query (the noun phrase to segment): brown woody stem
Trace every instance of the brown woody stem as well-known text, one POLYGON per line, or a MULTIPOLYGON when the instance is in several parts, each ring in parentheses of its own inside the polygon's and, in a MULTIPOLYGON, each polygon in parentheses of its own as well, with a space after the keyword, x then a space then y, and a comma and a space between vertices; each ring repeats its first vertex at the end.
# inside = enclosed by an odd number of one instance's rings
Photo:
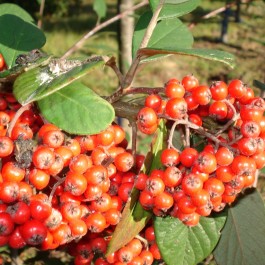
POLYGON ((128 88, 123 90, 123 95, 134 94, 155 94, 162 93, 166 90, 165 89, 164 87, 156 87, 152 88, 148 87, 130 87, 128 88))
POLYGON ((56 182, 52 188, 51 192, 49 196, 49 202, 51 202, 55 192, 58 187, 65 181, 66 177, 62 177, 64 178, 61 178, 56 182))
POLYGON ((216 135, 218 136, 227 130, 239 117, 239 115, 236 110, 233 104, 228 100, 223 100, 223 102, 224 102, 231 108, 233 112, 233 116, 231 120, 230 120, 224 125, 222 129, 217 132, 216 135))

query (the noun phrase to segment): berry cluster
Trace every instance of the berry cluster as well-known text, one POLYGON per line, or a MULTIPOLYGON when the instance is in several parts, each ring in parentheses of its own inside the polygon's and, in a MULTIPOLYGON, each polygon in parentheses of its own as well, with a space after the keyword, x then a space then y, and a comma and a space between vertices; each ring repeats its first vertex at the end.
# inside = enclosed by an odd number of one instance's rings
POLYGON ((104 256, 110 238, 121 218, 121 212, 130 195, 133 186, 140 190, 139 201, 144 208, 159 216, 170 215, 181 220, 185 225, 193 226, 198 223, 200 216, 208 216, 213 211, 220 211, 228 204, 233 202, 242 190, 253 185, 257 171, 265 165, 265 121, 263 114, 265 107, 263 99, 254 96, 253 90, 247 87, 239 80, 234 80, 227 85, 223 81, 215 82, 209 87, 200 85, 194 76, 187 76, 180 82, 173 78, 166 84, 162 94, 150 94, 145 101, 145 107, 140 110, 137 116, 137 123, 139 130, 146 134, 153 134, 158 126, 160 119, 164 119, 168 128, 168 146, 161 153, 161 168, 153 169, 148 175, 140 171, 145 157, 137 154, 128 149, 124 131, 120 126, 113 124, 103 131, 95 135, 76 136, 67 134, 55 125, 45 122, 32 105, 25 111, 10 93, 0 93, 0 157, 1 161, 0 182, 0 246, 7 245, 13 248, 22 248, 28 245, 44 250, 65 247, 75 258, 75 264, 121 264, 152 264, 153 260, 161 258, 155 239, 153 226, 149 226, 140 233, 141 239, 136 238, 108 257, 104 256), (180 138, 175 145, 175 134, 180 138))
POLYGON ((213 82, 212 86, 199 85, 198 80, 193 76, 185 76, 180 83, 177 79, 171 79, 166 83, 164 91, 165 97, 155 94, 150 95, 146 98, 145 105, 138 113, 138 128, 145 134, 153 133, 157 127, 159 119, 165 119, 169 128, 168 148, 162 151, 161 158, 162 168, 153 170, 149 175, 140 174, 137 178, 144 179, 141 186, 136 183, 136 187, 141 191, 139 201, 145 209, 152 210, 158 216, 170 215, 178 218, 186 224, 192 226, 197 224, 200 216, 209 216, 212 211, 221 211, 227 203, 231 203, 236 199, 236 195, 244 189, 253 185, 257 171, 265 165, 265 119, 263 115, 265 108, 264 100, 259 97, 255 97, 252 89, 248 87, 239 80, 234 80, 227 84, 221 81, 213 82), (183 146, 174 147, 173 137, 176 130, 182 132, 183 146), (190 141, 194 136, 199 137, 201 143, 198 149, 198 142, 190 141))
POLYGON ((161 259, 161 255, 159 258, 156 254, 157 250, 159 252, 158 247, 156 250, 154 249, 149 248, 149 246, 148 241, 143 238, 142 239, 134 238, 128 243, 117 251, 108 256, 106 259, 109 263, 120 264, 141 265, 139 264, 152 265, 154 259, 161 259))
POLYGON ((110 125, 107 129, 96 135, 74 136, 69 136, 53 124, 44 123, 38 114, 33 109, 27 110, 17 119, 16 114, 20 106, 16 101, 12 94, 2 93, 0 97, 0 157, 2 161, 0 175, 0 247, 7 244, 13 248, 21 248, 27 245, 37 247, 43 250, 52 249, 71 244, 71 248, 76 250, 72 253, 76 258, 75 264, 90 264, 91 260, 98 257, 98 252, 104 253, 107 245, 105 238, 110 236, 121 217, 121 211, 130 194, 136 175, 130 171, 133 166, 139 171, 144 157, 137 155, 136 160, 127 147, 124 130, 116 124, 110 125))

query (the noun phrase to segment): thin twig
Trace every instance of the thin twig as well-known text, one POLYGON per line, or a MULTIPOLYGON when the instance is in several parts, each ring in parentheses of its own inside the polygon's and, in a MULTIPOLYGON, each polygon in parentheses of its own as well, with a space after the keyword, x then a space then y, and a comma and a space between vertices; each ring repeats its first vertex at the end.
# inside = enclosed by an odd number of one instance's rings
POLYGON ((138 70, 138 66, 141 60, 141 57, 138 55, 137 54, 135 58, 134 58, 132 63, 124 79, 124 81, 121 88, 122 90, 130 87, 134 78, 134 77, 136 73, 137 68, 138 70))
MULTIPOLYGON (((139 49, 146 48, 153 32, 157 23, 158 18, 161 10, 165 1, 166 0, 160 0, 156 10, 155 10, 151 19, 145 32, 145 34, 139 47, 139 49)), ((122 89, 129 87, 130 87, 131 84, 135 75, 137 69, 140 62, 140 55, 136 55, 125 77, 124 82, 124 83, 121 88, 122 89)))
POLYGON ((13 118, 9 124, 8 129, 6 133, 7 136, 10 137, 13 129, 15 125, 19 118, 23 113, 31 108, 31 103, 30 103, 26 105, 21 107, 16 113, 13 118))
POLYGON ((45 4, 45 0, 41 0, 40 8, 39 13, 39 17, 37 26, 41 29, 42 27, 42 23, 44 10, 45 4))
POLYGON ((62 178, 56 182, 52 188, 51 192, 49 196, 49 202, 51 202, 55 192, 58 187, 65 181, 66 177, 64 177, 62 178))
MULTIPOLYGON (((224 6, 210 12, 201 17, 201 19, 208 19, 213 17, 219 14, 220 13, 224 12, 226 9, 231 7, 235 5, 236 3, 237 2, 234 2, 227 4, 224 6)), ((191 29, 199 23, 197 22, 193 22, 187 26, 191 29)), ((249 2, 248 0, 247 2, 249 2)))
POLYGON ((233 145, 234 144, 242 138, 243 138, 243 135, 240 135, 234 139, 228 143, 230 144, 228 145, 233 145))
MULTIPOLYGON (((184 147, 190 147, 190 129, 188 125, 185 125, 185 136, 186 146, 184 147)), ((188 120, 188 115, 186 115, 185 118, 185 120, 189 121, 188 120)))
POLYGON ((123 75, 120 70, 117 66, 116 62, 115 57, 111 57, 106 63, 106 67, 107 66, 111 67, 116 74, 119 80, 120 85, 122 84, 124 76, 123 78, 123 75))
POLYGON ((170 131, 168 139, 168 148, 172 148, 178 151, 179 152, 181 151, 179 150, 178 149, 174 147, 173 142, 174 130, 175 132, 176 126, 180 124, 181 120, 176 120, 173 124, 170 131))
POLYGON ((149 3, 147 0, 145 0, 140 3, 134 6, 130 9, 123 12, 100 24, 96 26, 82 37, 79 41, 74 44, 61 58, 64 59, 68 57, 77 50, 81 48, 84 44, 85 41, 92 36, 97 32, 111 24, 117 21, 128 14, 129 13, 146 5, 149 3))
POLYGON ((236 110, 233 104, 228 100, 223 100, 223 102, 224 102, 231 108, 233 112, 233 116, 231 120, 230 120, 223 126, 221 130, 220 130, 215 134, 218 136, 227 130, 239 117, 239 115, 236 110))
POLYGON ((156 87, 152 88, 148 87, 130 87, 128 88, 123 90, 123 95, 134 94, 155 94, 162 93, 166 90, 165 89, 164 87, 156 87))
POLYGON ((260 176, 259 174, 259 170, 256 170, 255 175, 255 180, 253 184, 253 187, 256 188, 257 188, 258 180, 260 176))
POLYGON ((154 30, 156 26, 159 15, 165 1, 166 0, 160 0, 158 5, 155 11, 154 12, 152 17, 145 32, 145 34, 140 45, 139 49, 146 48, 154 30))
MULTIPOLYGON (((172 144, 173 134, 175 129, 177 125, 186 125, 191 129, 195 130, 198 133, 206 137, 214 142, 215 144, 227 147, 231 150, 233 151, 237 151, 232 147, 231 148, 230 143, 225 143, 212 134, 208 132, 202 127, 190 122, 190 121, 183 119, 179 120, 173 119, 167 116, 163 115, 159 115, 160 118, 165 118, 165 119, 174 121, 174 123, 171 129, 168 142, 169 144, 169 148, 174 146, 172 144)), ((175 149, 177 150, 176 147, 175 149)))
POLYGON ((138 235, 135 236, 135 238, 139 239, 144 245, 145 250, 148 250, 148 246, 149 246, 147 239, 146 239, 138 234, 138 235))

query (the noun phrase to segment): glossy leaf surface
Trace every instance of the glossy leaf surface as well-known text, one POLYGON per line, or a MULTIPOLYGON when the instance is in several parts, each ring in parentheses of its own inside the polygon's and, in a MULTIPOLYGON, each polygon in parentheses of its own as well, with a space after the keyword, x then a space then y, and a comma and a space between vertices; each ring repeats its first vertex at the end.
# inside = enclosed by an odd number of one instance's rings
MULTIPOLYGON (((170 19, 182 16, 193 11, 200 3, 200 0, 188 0, 186 1, 166 1, 159 15, 159 19, 163 20, 164 19, 170 19)), ((149 0, 150 4, 153 11, 156 9, 159 3, 159 0, 149 0)))
POLYGON ((113 107, 105 100, 84 85, 80 83, 75 82, 52 94, 53 95, 48 96, 37 102, 42 115, 50 122, 56 125, 66 132, 73 134, 96 134, 108 127, 114 119, 115 115, 113 107))
POLYGON ((220 232, 226 220, 226 216, 219 215, 219 216, 214 218, 206 217, 201 217, 199 224, 193 227, 189 227, 183 224, 179 219, 171 217, 161 218, 163 217, 156 217, 154 224, 156 239, 159 248, 164 261, 168 265, 194 265, 206 258, 212 251, 216 245, 220 237, 220 232))
POLYGON ((167 54, 176 55, 181 55, 192 56, 209 60, 221 62, 231 67, 232 68, 234 68, 235 64, 235 57, 231 54, 230 53, 218 50, 207 49, 179 48, 176 47, 173 49, 166 50, 161 48, 151 49, 150 48, 140 49, 138 53, 143 58, 142 62, 144 62, 148 61, 150 56, 151 57, 157 55, 167 54))
MULTIPOLYGON (((176 18, 168 20, 165 20, 158 22, 148 43, 147 47, 156 50, 156 49, 169 50, 174 50, 182 48, 191 48, 193 44, 193 38, 191 33, 187 27, 179 19, 176 18)), ((152 16, 152 12, 145 12, 140 18, 136 26, 133 38, 133 56, 135 56, 138 49, 139 49, 140 45, 145 33, 146 28, 152 16)))

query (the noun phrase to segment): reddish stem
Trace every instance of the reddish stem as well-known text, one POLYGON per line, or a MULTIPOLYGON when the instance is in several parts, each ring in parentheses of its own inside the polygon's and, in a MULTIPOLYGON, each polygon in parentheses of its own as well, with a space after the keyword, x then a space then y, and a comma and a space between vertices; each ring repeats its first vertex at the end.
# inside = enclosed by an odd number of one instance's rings
POLYGON ((16 113, 13 118, 9 124, 8 129, 6 133, 7 136, 10 137, 11 137, 12 131, 15 125, 19 118, 23 113, 31 108, 31 103, 30 103, 26 105, 21 107, 16 113))

